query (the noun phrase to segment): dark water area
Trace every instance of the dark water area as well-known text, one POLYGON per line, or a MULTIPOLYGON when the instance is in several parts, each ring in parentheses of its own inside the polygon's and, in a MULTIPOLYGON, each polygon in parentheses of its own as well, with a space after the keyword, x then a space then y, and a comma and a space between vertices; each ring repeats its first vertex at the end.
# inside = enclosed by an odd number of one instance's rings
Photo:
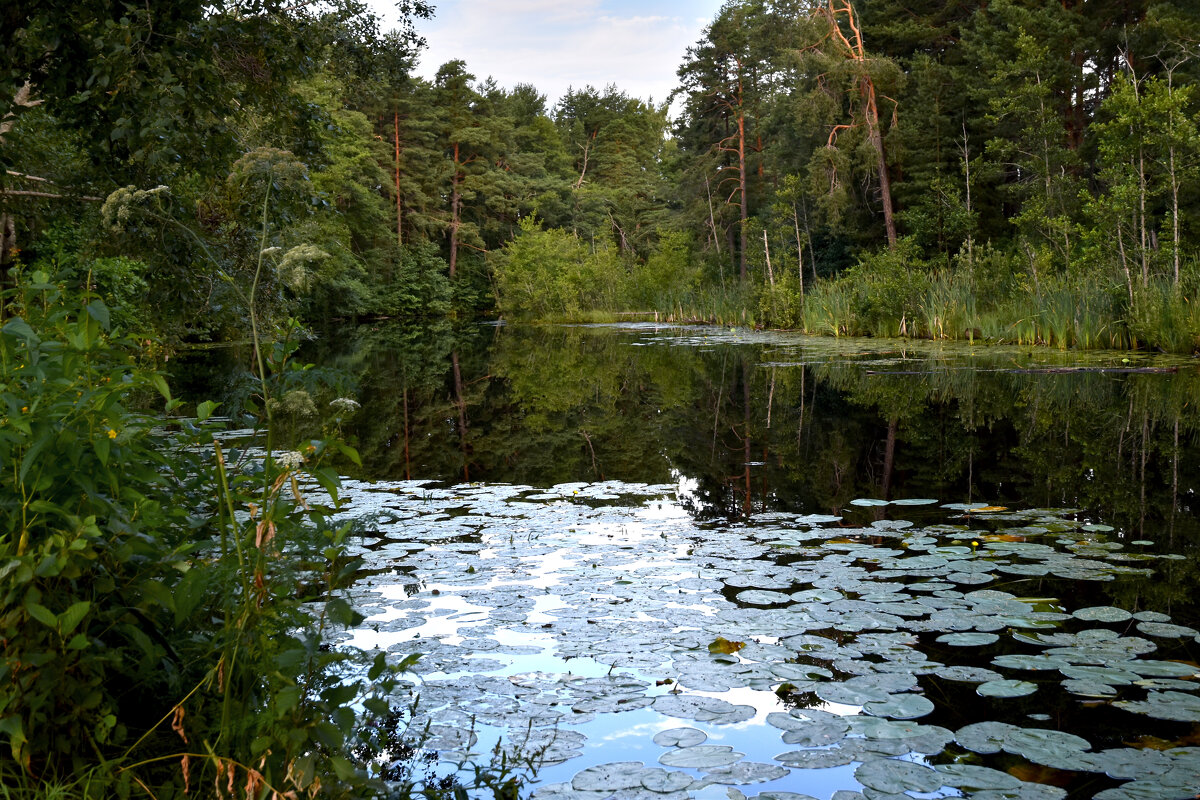
MULTIPOLYGON (((546 676, 563 667, 564 651, 597 656, 596 681, 624 662, 650 688, 638 724, 665 732, 664 716, 705 719, 653 687, 670 670, 692 670, 692 689, 728 682, 730 699, 759 714, 733 746, 793 770, 765 788, 822 795, 861 789, 874 798, 893 777, 875 774, 886 751, 856 755, 857 770, 810 769, 809 755, 781 754, 776 725, 850 735, 839 747, 895 739, 879 718, 912 719, 959 737, 944 750, 936 741, 926 765, 981 764, 1021 779, 1018 797, 1044 797, 1031 787, 1057 783, 1073 798, 1091 797, 1136 776, 1136 789, 1103 797, 1168 797, 1199 778, 1200 703, 1191 692, 1200 639, 1180 626, 1197 626, 1200 570, 1196 491, 1200 482, 1200 367, 1192 359, 866 340, 836 340, 716 328, 662 328, 648 325, 528 327, 478 326, 371 326, 329 332, 300 353, 317 367, 296 374, 318 410, 344 395, 362 405, 339 429, 362 455, 362 469, 346 464, 360 494, 380 522, 364 553, 399 566, 395 587, 363 590, 386 623, 357 635, 368 646, 390 649, 438 627, 390 604, 399 598, 462 615, 447 596, 501 608, 529 602, 502 575, 542 575, 556 599, 512 620, 479 617, 491 654, 515 647, 500 671, 529 670, 529 691, 564 691, 546 676), (686 573, 701 576, 694 638, 662 667, 642 654, 610 662, 597 655, 617 647, 686 573), (716 634, 754 641, 733 663, 790 676, 803 663, 829 669, 832 682, 800 683, 789 698, 767 679, 740 690, 720 664, 696 661, 716 634), (630 574, 672 564, 674 578, 650 570, 644 583, 615 570, 601 581, 586 569, 582 593, 567 592, 572 569, 544 566, 603 546, 630 574), (591 615, 596 586, 606 586, 635 613, 589 646, 597 625, 574 626, 559 606, 591 615), (463 553, 504 553, 515 529, 531 532, 526 551, 514 549, 501 577, 463 573, 463 553), (637 516, 637 496, 663 488, 680 519, 637 516), (1078 745, 1043 739, 1043 730, 1072 731, 1096 747, 1086 770, 1071 772, 1078 745), (1175 769, 1198 771, 1159 781, 1148 750, 1173 748, 1175 769), (942 629, 928 611, 943 603, 970 611, 964 626, 942 629), (633 543, 619 546, 586 540, 588 525, 602 525, 633 543), (1041 689, 1031 696, 989 695, 969 671, 991 674, 987 687, 1041 689), (807 639, 769 637, 777 618, 808 632, 807 639), (918 677, 889 684, 897 664, 918 677), (431 542, 419 559, 411 542, 431 542), (1137 756, 1138 768, 1112 765, 1137 756)), ((218 351, 178 363, 175 390, 220 399, 233 411, 252 394, 237 351, 218 351)), ((544 797, 592 797, 582 789, 607 762, 654 756, 599 745, 633 718, 609 712, 577 726, 593 743, 547 774, 575 786, 544 797)), ((460 640, 452 627, 441 631, 429 663, 461 664, 484 639, 460 640)), ((293 421, 298 437, 330 428, 323 414, 293 421)), ((688 797, 726 796, 695 782, 688 797)), ((446 690, 447 708, 476 703, 446 690)), ((725 730, 718 719, 700 727, 713 737, 725 730)))
MULTIPOLYGON (((856 499, 920 497, 1019 506, 1075 506, 1137 537, 1171 540, 1197 532, 1194 508, 1200 462, 1200 364, 1119 353, 1103 354, 828 339, 698 328, 445 326, 432 328, 368 327, 330 332, 303 352, 363 405, 345 432, 363 455, 362 476, 382 480, 412 478, 519 483, 542 486, 578 481, 696 482, 693 511, 699 516, 733 518, 770 510, 840 514, 856 499)), ((211 351, 178 365, 174 378, 186 397, 216 396, 236 408, 252 390, 234 351, 211 351)))

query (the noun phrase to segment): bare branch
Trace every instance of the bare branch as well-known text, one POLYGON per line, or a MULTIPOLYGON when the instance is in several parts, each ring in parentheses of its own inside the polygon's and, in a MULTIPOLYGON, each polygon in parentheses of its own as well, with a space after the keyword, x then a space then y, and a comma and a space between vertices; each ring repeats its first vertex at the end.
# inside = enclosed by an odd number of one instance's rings
POLYGON ((68 195, 34 191, 4 189, 0 191, 0 196, 9 197, 26 197, 56 199, 75 200, 93 202, 104 202, 105 198, 82 195, 68 195))

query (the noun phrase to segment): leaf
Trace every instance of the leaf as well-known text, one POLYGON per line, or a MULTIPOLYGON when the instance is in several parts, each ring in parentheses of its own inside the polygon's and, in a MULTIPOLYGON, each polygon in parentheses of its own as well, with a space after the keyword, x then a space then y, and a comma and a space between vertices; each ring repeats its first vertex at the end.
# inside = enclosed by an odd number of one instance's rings
POLYGON ((202 569, 194 568, 184 574, 176 586, 174 592, 174 602, 175 620, 177 624, 190 617, 206 594, 210 579, 210 575, 202 569))
POLYGON ((736 653, 745 647, 746 642, 736 641, 730 641, 722 637, 717 637, 708 647, 709 652, 715 654, 732 654, 736 653))
POLYGON ((221 403, 211 401, 203 401, 197 407, 197 421, 202 422, 206 422, 221 403))
POLYGON ((361 458, 357 450, 350 446, 339 441, 334 443, 339 452, 357 466, 362 466, 361 458))
POLYGON ((101 300, 97 299, 88 304, 86 310, 89 316, 94 320, 106 331, 110 330, 111 325, 109 309, 101 300))
POLYGON ((56 629, 58 624, 58 619, 56 615, 47 608, 39 604, 26 600, 25 607, 30 616, 52 629, 56 629))
POLYGON ((356 772, 352 763, 344 757, 338 756, 331 756, 330 762, 338 778, 342 780, 349 780, 355 777, 356 772))
POLYGON ((38 438, 30 447, 22 461, 18 474, 18 481, 24 483, 31 467, 38 462, 41 452, 52 442, 53 438, 52 434, 45 433, 38 438))
POLYGON ((345 627, 350 627, 358 624, 363 621, 364 617, 353 609, 347 601, 341 598, 334 598, 326 603, 326 610, 331 621, 338 625, 345 627))
POLYGON ((18 317, 11 320, 3 326, 0 330, 3 334, 23 339, 31 346, 38 344, 40 340, 34 331, 25 320, 18 317))
POLYGON ((387 668, 386 652, 381 651, 377 654, 371 667, 368 672, 368 678, 371 682, 377 680, 387 668))
POLYGON ((158 373, 153 373, 151 376, 151 380, 155 388, 166 401, 170 402, 172 398, 170 390, 164 377, 158 373))
POLYGON ((64 612, 58 618, 60 632, 63 637, 71 635, 74 630, 85 617, 90 609, 91 605, 91 601, 82 601, 72 605, 64 612))
POLYGON ((92 444, 97 457, 102 466, 107 466, 111 449, 111 440, 106 436, 101 436, 93 439, 92 444))

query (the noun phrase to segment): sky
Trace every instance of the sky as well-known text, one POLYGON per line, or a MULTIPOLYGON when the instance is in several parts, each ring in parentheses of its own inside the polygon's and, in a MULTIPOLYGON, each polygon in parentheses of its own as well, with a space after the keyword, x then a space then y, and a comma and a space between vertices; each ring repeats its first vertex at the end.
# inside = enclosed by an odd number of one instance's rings
MULTIPOLYGON (((417 72, 431 79, 441 64, 456 57, 465 61, 468 69, 479 81, 491 75, 504 88, 527 82, 546 95, 549 108, 571 87, 580 88, 589 84, 601 89, 611 83, 630 96, 662 102, 676 86, 676 72, 688 47, 697 41, 722 4, 719 0, 511 0, 435 0, 435 19, 418 23, 418 32, 428 41, 417 72)), ((388 0, 371 0, 387 29, 388 0)))

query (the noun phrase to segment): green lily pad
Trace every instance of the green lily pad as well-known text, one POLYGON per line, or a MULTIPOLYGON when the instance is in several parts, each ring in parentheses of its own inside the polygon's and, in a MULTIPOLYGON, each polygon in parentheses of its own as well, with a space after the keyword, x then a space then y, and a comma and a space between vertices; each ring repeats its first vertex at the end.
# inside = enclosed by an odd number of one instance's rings
POLYGON ((1146 635, 1161 638, 1178 638, 1193 637, 1197 635, 1197 631, 1193 628, 1162 622, 1142 622, 1137 625, 1138 631, 1146 635))
POLYGON ((864 706, 864 711, 874 716, 903 720, 919 718, 933 712, 935 705, 923 695, 906 693, 893 695, 885 701, 875 701, 867 702, 864 706))
POLYGON ((953 633, 947 634, 937 637, 936 641, 953 646, 960 647, 967 647, 984 646, 992 644, 999 640, 999 635, 992 633, 966 632, 964 633, 953 633))
POLYGON ((686 748, 702 744, 707 738, 707 734, 700 730, 693 728, 674 728, 658 732, 653 738, 653 742, 662 747, 673 747, 686 748))
POLYGON ((1117 696, 1118 692, 1114 686, 1093 680, 1071 679, 1062 682, 1062 688, 1066 691, 1079 696, 1093 698, 1108 698, 1117 696))
POLYGON ((806 749, 787 752, 774 756, 774 760, 791 767, 802 769, 824 769, 848 765, 861 757, 857 752, 837 747, 823 749, 806 749))
POLYGON ((1067 796, 1067 791, 1062 788, 1045 784, 1022 782, 1020 787, 1013 789, 984 790, 972 792, 970 796, 972 800, 1061 800, 1067 796))
POLYGON ((899 794, 910 791, 921 792, 934 792, 943 785, 943 776, 929 767, 908 761, 889 759, 874 759, 863 763, 855 771, 855 778, 866 787, 878 791, 899 794))
POLYGON ((976 790, 1001 789, 1018 789, 1022 781, 1007 773, 979 765, 952 763, 935 765, 934 769, 943 775, 943 784, 954 788, 976 790))
POLYGON ((1121 708, 1157 719, 1185 722, 1200 722, 1200 696, 1174 691, 1153 691, 1148 693, 1146 701, 1119 701, 1113 704, 1121 708))
POLYGON ((738 602, 750 605, 767 606, 778 605, 792 602, 792 597, 788 594, 775 591, 759 589, 750 589, 739 593, 736 597, 738 602))
POLYGON ((1196 676, 1200 673, 1200 669, 1193 665, 1182 662, 1161 660, 1148 660, 1139 659, 1113 665, 1145 677, 1183 678, 1196 676))
POLYGON ((746 754, 734 751, 732 747, 721 745, 702 745, 668 751, 659 757, 659 762, 665 766, 685 768, 710 768, 724 766, 735 763, 743 759, 746 754))
POLYGON ((706 785, 745 785, 768 782, 778 780, 790 774, 789 770, 777 764, 768 764, 743 761, 735 764, 704 770, 704 778, 699 784, 706 785))
POLYGON ((1078 609, 1072 615, 1079 620, 1109 623, 1117 623, 1124 622, 1132 618, 1132 614, 1128 610, 1107 606, 1078 609))
POLYGON ((994 721, 986 721, 965 726, 955 733, 955 741, 966 749, 982 754, 992 754, 1002 752, 1005 740, 1011 733, 1020 730, 1016 726, 994 721))
POLYGON ((1013 698, 1027 696, 1037 691, 1037 686, 1031 682, 1005 679, 997 681, 991 681, 979 685, 976 689, 977 694, 987 697, 1002 698, 1013 698))
POLYGON ((690 774, 653 768, 648 768, 642 773, 641 780, 642 788, 661 795, 666 795, 685 791, 691 787, 695 782, 690 774))
POLYGON ((586 768, 572 778, 571 784, 574 789, 581 791, 595 791, 610 792, 642 787, 642 775, 646 768, 642 762, 615 762, 586 768))
POLYGON ((992 659, 992 663, 997 666, 1009 668, 1035 671, 1058 670, 1064 666, 1068 666, 1069 662, 1046 654, 1034 655, 1023 655, 1017 654, 998 656, 992 659))
POLYGON ((933 674, 947 680, 972 683, 981 683, 1004 679, 1000 673, 985 668, 961 666, 951 666, 936 669, 933 674))

